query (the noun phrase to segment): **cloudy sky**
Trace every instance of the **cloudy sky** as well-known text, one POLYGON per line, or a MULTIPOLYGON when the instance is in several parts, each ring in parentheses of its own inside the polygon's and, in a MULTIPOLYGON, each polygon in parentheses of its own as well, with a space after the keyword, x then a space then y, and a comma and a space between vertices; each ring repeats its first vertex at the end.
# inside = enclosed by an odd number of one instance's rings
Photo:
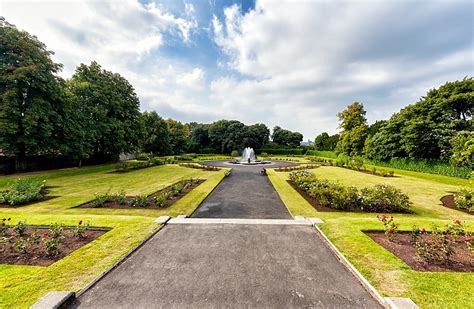
POLYGON ((468 0, 432 1, 339 1, 281 0, 243 1, 221 0, 143 0, 67 0, 46 1, 0 0, 0 15, 18 27, 35 35, 55 52, 54 60, 64 64, 63 77, 70 77, 78 64, 96 60, 106 69, 120 73, 131 82, 140 97, 142 110, 155 110, 164 117, 170 117, 186 122, 209 122, 220 119, 238 119, 247 124, 262 122, 271 127, 277 125, 302 132, 307 140, 324 131, 331 133, 337 132, 337 113, 353 101, 363 102, 367 110, 369 122, 385 119, 405 105, 416 102, 429 89, 451 81, 474 75, 473 2, 468 0))

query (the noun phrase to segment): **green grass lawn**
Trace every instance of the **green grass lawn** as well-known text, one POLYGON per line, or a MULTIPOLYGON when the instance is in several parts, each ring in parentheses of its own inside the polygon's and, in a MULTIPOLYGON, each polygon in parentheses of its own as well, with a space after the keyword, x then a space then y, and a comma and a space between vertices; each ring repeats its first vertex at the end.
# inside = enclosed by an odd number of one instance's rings
MULTIPOLYGON (((67 169, 20 175, 24 177, 37 177, 47 180, 47 185, 51 186, 50 195, 58 197, 47 201, 13 209, 0 207, 0 218, 12 217, 13 223, 26 219, 28 225, 47 225, 54 222, 62 223, 66 225, 76 225, 79 220, 89 221, 92 227, 107 227, 113 229, 97 239, 48 267, 24 266, 0 264, 0 308, 20 307, 26 308, 50 291, 72 290, 77 291, 85 286, 144 239, 159 226, 153 219, 163 215, 175 216, 181 214, 190 215, 210 192, 224 178, 224 171, 212 172, 170 165, 152 167, 121 174, 111 173, 114 169, 114 164, 88 167, 67 169), (106 192, 110 188, 112 192, 124 189, 128 195, 149 194, 185 178, 199 178, 207 180, 167 209, 96 209, 74 208, 75 206, 94 199, 94 194, 106 192)), ((4 189, 17 175, 0 178, 0 189, 4 189)))
MULTIPOLYGON (((318 217, 325 221, 321 228, 328 237, 336 246, 356 267, 384 296, 399 297, 409 297, 423 308, 473 308, 472 301, 474 297, 474 277, 473 273, 423 272, 415 271, 394 255, 373 241, 361 231, 366 230, 383 230, 382 224, 378 221, 375 213, 323 212, 318 212, 286 182, 289 173, 268 170, 270 179, 293 216, 318 217)), ((400 226, 400 230, 410 230, 414 224, 425 227, 429 229, 434 223, 442 225, 454 219, 460 219, 464 221, 470 231, 474 231, 474 220, 472 215, 442 207, 439 198, 455 190, 460 186, 473 186, 470 182, 466 180, 435 175, 404 171, 393 178, 384 178, 346 169, 335 167, 322 167, 312 170, 318 177, 339 181, 348 185, 355 185, 359 187, 368 186, 380 183, 388 183, 397 187, 406 193, 413 202, 414 214, 395 215, 395 220, 400 226)))

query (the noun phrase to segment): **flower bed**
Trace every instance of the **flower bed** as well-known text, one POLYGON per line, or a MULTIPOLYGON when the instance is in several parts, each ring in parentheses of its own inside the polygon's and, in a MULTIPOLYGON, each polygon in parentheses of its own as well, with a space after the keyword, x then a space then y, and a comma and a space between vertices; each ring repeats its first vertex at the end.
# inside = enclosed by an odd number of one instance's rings
POLYGON ((303 170, 290 173, 290 184, 294 187, 299 188, 298 193, 302 191, 311 197, 311 199, 303 195, 316 209, 321 206, 328 208, 344 211, 383 212, 394 212, 409 213, 412 204, 409 200, 408 196, 395 187, 385 184, 379 184, 372 187, 366 187, 360 190, 353 186, 348 187, 336 182, 332 182, 328 180, 316 178, 312 172, 308 170, 303 170))
POLYGON ((448 195, 446 195, 441 198, 440 201, 441 201, 443 206, 448 208, 461 211, 469 214, 474 215, 474 208, 471 212, 469 209, 463 208, 458 207, 455 202, 455 196, 452 194, 448 195))
POLYGON ((32 265, 35 266, 48 266, 68 255, 74 251, 106 233, 110 229, 102 229, 92 228, 80 221, 76 227, 65 227, 59 224, 53 224, 48 227, 42 226, 29 226, 24 222, 20 222, 15 225, 9 225, 10 219, 4 218, 0 224, 0 264, 32 265))
POLYGON ((274 170, 277 172, 288 172, 300 170, 305 170, 318 168, 321 166, 318 164, 305 164, 307 165, 292 166, 276 168, 274 170))
POLYGON ((379 218, 384 224, 385 228, 385 232, 377 231, 365 231, 363 232, 380 245, 394 254, 415 270, 419 271, 458 272, 474 272, 474 260, 472 235, 466 231, 460 221, 456 220, 442 228, 436 226, 429 232, 425 228, 414 226, 412 231, 398 231, 398 227, 391 216, 380 215, 379 218))
POLYGON ((33 178, 19 178, 14 181, 9 189, 4 191, 0 191, 0 207, 12 207, 25 206, 30 204, 36 202, 47 200, 54 197, 46 196, 48 192, 46 188, 46 181, 33 178))
POLYGON ((152 209, 169 207, 204 181, 203 179, 185 179, 152 194, 148 196, 144 195, 134 196, 127 196, 125 192, 121 191, 116 193, 112 193, 109 191, 103 194, 96 194, 96 199, 90 202, 80 205, 81 208, 121 208, 125 209, 142 208, 152 209))

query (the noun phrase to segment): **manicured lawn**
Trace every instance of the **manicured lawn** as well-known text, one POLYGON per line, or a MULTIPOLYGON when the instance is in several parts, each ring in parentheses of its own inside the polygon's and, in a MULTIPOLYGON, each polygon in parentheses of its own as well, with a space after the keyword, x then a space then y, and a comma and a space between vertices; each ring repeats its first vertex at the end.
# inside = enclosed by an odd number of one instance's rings
MULTIPOLYGON (((425 272, 418 272, 413 270, 405 263, 390 252, 381 247, 362 232, 364 230, 383 230, 382 225, 377 219, 375 213, 318 212, 286 182, 289 173, 278 172, 268 170, 270 179, 293 216, 318 217, 322 218, 325 222, 321 227, 330 239, 357 268, 384 296, 398 297, 409 297, 422 307, 430 307, 471 308, 474 297, 474 277, 472 273, 425 272)), ((401 230, 410 230, 414 224, 430 229, 433 224, 444 225, 454 219, 461 219, 467 226, 469 230, 474 231, 474 219, 472 215, 442 207, 439 198, 455 190, 460 186, 472 186, 468 180, 457 179, 443 176, 404 171, 393 178, 384 178, 337 167, 322 167, 313 171, 318 177, 339 181, 345 184, 361 187, 381 183, 389 183, 399 188, 409 195, 414 204, 413 209, 416 214, 395 215, 395 219, 401 230)))
MULTIPOLYGON (((191 214, 207 195, 224 178, 224 171, 210 172, 171 165, 153 167, 122 174, 109 173, 114 170, 113 165, 98 166, 34 173, 33 176, 47 179, 47 185, 51 187, 50 194, 59 197, 39 203, 14 209, 0 208, 0 218, 11 217, 14 223, 25 219, 29 225, 47 225, 54 222, 62 223, 66 225, 76 225, 79 220, 89 221, 91 226, 113 228, 109 232, 48 267, 24 266, 0 264, 0 307, 28 307, 48 292, 54 290, 80 290, 158 227, 154 219, 163 215, 175 216, 181 214, 191 214), (207 180, 170 207, 163 209, 95 209, 73 208, 80 204, 94 199, 94 193, 102 193, 111 188, 112 192, 123 189, 129 195, 149 194, 185 178, 201 178, 207 180)), ((16 176, 2 177, 0 183, 3 189, 16 176)))

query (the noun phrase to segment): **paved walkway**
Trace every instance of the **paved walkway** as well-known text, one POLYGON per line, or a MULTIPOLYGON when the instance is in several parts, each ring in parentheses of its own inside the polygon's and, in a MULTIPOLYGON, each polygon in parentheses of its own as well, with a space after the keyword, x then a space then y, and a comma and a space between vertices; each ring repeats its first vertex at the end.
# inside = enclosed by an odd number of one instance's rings
POLYGON ((198 218, 247 218, 270 219, 287 219, 292 218, 290 214, 267 177, 260 174, 262 167, 254 166, 237 166, 233 167, 232 174, 223 180, 205 200, 192 216, 198 218))
POLYGON ((312 226, 284 225, 183 224, 168 225, 120 266, 80 297, 75 306, 81 308, 297 308, 308 307, 331 308, 380 308, 377 302, 372 298, 323 243, 312 226))
POLYGON ((309 307, 332 308, 377 308, 381 307, 350 272, 336 258, 311 225, 297 225, 289 222, 292 218, 267 178, 259 174, 261 167, 246 167, 235 167, 232 175, 224 180, 209 196, 189 221, 196 224, 185 223, 182 218, 173 220, 119 266, 79 297, 73 307, 84 308, 294 308, 309 307), (208 218, 273 219, 269 225, 258 220, 250 220, 244 224, 238 220, 208 218))

